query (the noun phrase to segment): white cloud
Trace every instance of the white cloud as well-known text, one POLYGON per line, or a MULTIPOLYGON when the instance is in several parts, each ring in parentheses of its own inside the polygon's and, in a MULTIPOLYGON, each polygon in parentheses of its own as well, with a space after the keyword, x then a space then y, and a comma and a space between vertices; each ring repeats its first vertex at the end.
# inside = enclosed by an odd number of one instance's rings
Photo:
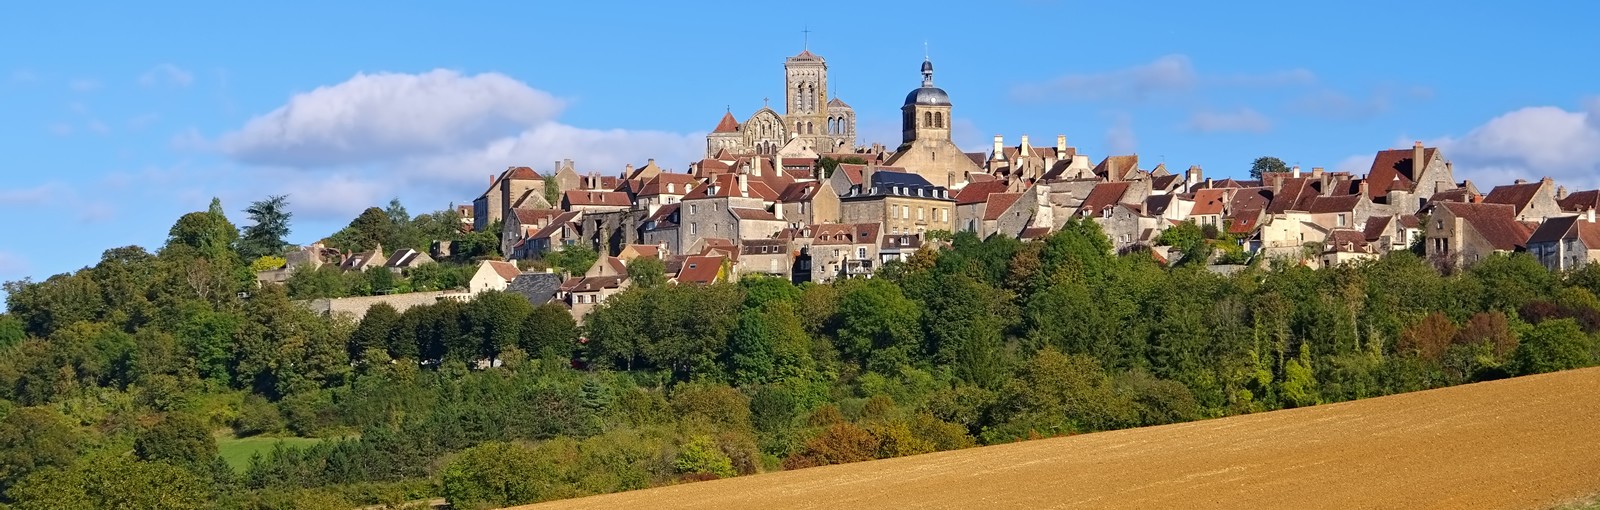
POLYGON ((138 79, 139 84, 146 87, 153 87, 163 85, 169 85, 182 88, 192 84, 194 77, 192 73, 169 63, 165 63, 156 66, 145 72, 138 79))
POLYGON ((10 189, 0 189, 0 206, 26 206, 46 204, 63 191, 63 186, 58 183, 46 183, 32 188, 10 189))
POLYGON ((1463 136, 1443 138, 1435 141, 1455 163, 1457 179, 1470 178, 1482 184, 1497 183, 1517 178, 1534 179, 1548 176, 1569 187, 1600 187, 1600 100, 1590 99, 1584 111, 1573 111, 1551 106, 1527 107, 1501 115, 1473 129, 1463 136))
POLYGON ((1159 94, 1191 89, 1199 79, 1190 60, 1186 55, 1176 54, 1161 57, 1147 64, 1099 73, 1069 74, 1044 83, 1019 86, 1013 91, 1015 96, 1021 99, 1038 100, 1060 99, 1086 101, 1122 100, 1127 101, 1142 101, 1159 94))
POLYGON ((100 88, 100 84, 98 81, 90 79, 75 79, 68 82, 68 88, 76 92, 90 92, 100 88))
POLYGON ((295 95, 286 105, 249 121, 242 129, 222 136, 220 146, 226 154, 241 162, 297 167, 354 164, 449 151, 474 146, 549 120, 561 111, 562 101, 497 72, 468 76, 449 70, 436 70, 420 74, 359 74, 342 83, 295 95))
POLYGON ((1189 130, 1201 133, 1241 132, 1254 133, 1264 133, 1271 130, 1272 122, 1265 116, 1250 108, 1242 108, 1236 111, 1226 112, 1219 112, 1205 111, 1195 112, 1190 118, 1186 126, 1189 130))
POLYGON ((1148 63, 1120 69, 1096 73, 1068 74, 1043 83, 1024 84, 1012 89, 1013 98, 1034 101, 1049 100, 1142 102, 1159 97, 1180 95, 1202 87, 1241 88, 1266 88, 1309 85, 1317 81, 1316 75, 1309 70, 1300 68, 1259 73, 1205 74, 1198 72, 1188 56, 1181 54, 1173 54, 1160 57, 1148 63))
POLYGON ((1341 172, 1348 172, 1354 175, 1361 175, 1370 171, 1375 155, 1371 154, 1358 154, 1346 157, 1337 163, 1332 167, 1334 171, 1341 172))
POLYGON ((37 74, 27 69, 19 69, 13 71, 10 75, 10 80, 12 83, 25 84, 32 83, 38 80, 37 74))
POLYGON ((1132 127, 1132 118, 1126 114, 1117 116, 1107 131, 1105 137, 1106 150, 1108 155, 1122 155, 1135 153, 1138 146, 1138 141, 1132 127))
POLYGON ((161 115, 154 113, 148 113, 136 116, 126 121, 127 127, 133 131, 142 131, 160 121, 161 115))
POLYGON ((218 149, 247 168, 239 170, 253 195, 289 193, 292 211, 305 219, 347 221, 368 206, 381 205, 396 195, 416 210, 433 210, 475 198, 485 187, 488 175, 514 165, 527 165, 547 174, 554 160, 573 159, 581 171, 617 176, 628 163, 637 165, 652 157, 665 168, 686 171, 688 162, 701 158, 705 134, 575 127, 555 120, 563 101, 504 75, 490 73, 471 76, 440 70, 427 73, 359 75, 345 82, 294 96, 286 105, 248 122, 244 127, 213 142, 191 129, 174 135, 172 146, 190 150, 218 149), (293 168, 298 172, 261 172, 257 165, 293 168))
POLYGON ((46 126, 47 131, 56 136, 69 136, 75 131, 70 123, 62 122, 55 122, 46 126))

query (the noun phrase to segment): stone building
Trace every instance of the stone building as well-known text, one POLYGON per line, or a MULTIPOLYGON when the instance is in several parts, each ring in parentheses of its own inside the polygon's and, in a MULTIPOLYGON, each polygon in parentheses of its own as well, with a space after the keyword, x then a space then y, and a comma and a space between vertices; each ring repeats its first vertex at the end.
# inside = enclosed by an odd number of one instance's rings
POLYGON ((922 86, 908 93, 902 108, 902 143, 885 165, 903 167, 924 177, 928 182, 951 188, 967 181, 968 174, 983 171, 979 164, 954 144, 951 138, 952 104, 947 93, 933 85, 933 68, 931 61, 925 60, 921 66, 922 86))
POLYGON ((1494 253, 1510 253, 1526 243, 1532 233, 1528 227, 1516 220, 1514 207, 1502 204, 1439 202, 1429 209, 1429 218, 1424 227, 1426 253, 1431 260, 1457 267, 1472 264, 1494 253))
POLYGON ((855 113, 850 106, 837 98, 830 98, 828 92, 828 68, 825 59, 807 50, 785 60, 784 113, 780 115, 766 104, 741 123, 728 111, 706 139, 706 157, 711 158, 723 151, 735 154, 784 155, 790 157, 816 157, 820 154, 853 151, 856 143, 855 113))
POLYGON ((1581 215, 1553 217, 1548 219, 1536 230, 1532 233, 1527 242, 1527 250, 1551 271, 1561 271, 1580 268, 1592 261, 1600 260, 1600 224, 1596 224, 1595 209, 1589 209, 1581 215))
POLYGON ((840 220, 845 223, 879 223, 887 234, 919 234, 931 230, 951 231, 956 201, 944 186, 935 186, 918 174, 890 172, 871 172, 866 179, 871 184, 853 187, 850 194, 839 198, 840 220))
MULTIPOLYGON (((684 197, 677 209, 678 241, 675 246, 682 251, 692 249, 701 239, 743 239, 769 237, 785 226, 781 217, 768 209, 777 198, 777 194, 760 181, 751 182, 748 175, 721 174, 684 197)), ((643 242, 653 242, 647 238, 643 242)))
POLYGON ((504 219, 513 208, 545 209, 552 207, 545 198, 545 179, 530 168, 523 166, 509 168, 497 176, 491 176, 489 188, 473 202, 473 231, 482 231, 495 222, 504 219))

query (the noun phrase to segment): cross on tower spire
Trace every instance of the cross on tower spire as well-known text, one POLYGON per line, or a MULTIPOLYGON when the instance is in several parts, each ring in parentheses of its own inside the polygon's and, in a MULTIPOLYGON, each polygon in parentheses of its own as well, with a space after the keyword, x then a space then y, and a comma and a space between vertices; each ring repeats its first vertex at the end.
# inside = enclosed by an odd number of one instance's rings
POLYGON ((808 25, 803 27, 802 34, 803 32, 803 49, 808 51, 809 47, 809 35, 810 31, 808 25))

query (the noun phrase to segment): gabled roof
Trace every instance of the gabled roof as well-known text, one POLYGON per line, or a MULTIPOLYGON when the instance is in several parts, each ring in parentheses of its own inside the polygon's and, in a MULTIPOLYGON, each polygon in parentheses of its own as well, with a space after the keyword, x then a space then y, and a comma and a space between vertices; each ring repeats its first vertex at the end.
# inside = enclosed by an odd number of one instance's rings
POLYGON ((1482 197, 1473 193, 1470 189, 1464 187, 1436 192, 1429 198, 1429 202, 1477 202, 1481 201, 1482 197))
POLYGON ((1576 235, 1576 225, 1580 224, 1578 216, 1561 216, 1548 218, 1533 232, 1527 240, 1527 244, 1558 242, 1576 235))
POLYGON ((1545 185, 1543 180, 1523 183, 1497 186, 1487 195, 1483 199, 1483 203, 1512 205, 1519 214, 1535 200, 1545 185))
POLYGON ((700 183, 700 179, 690 174, 670 173, 663 172, 645 181, 638 192, 637 196, 657 196, 665 194, 672 195, 683 195, 700 183))
POLYGON ((1447 210, 1454 216, 1466 222, 1497 250, 1512 251, 1518 246, 1525 244, 1532 230, 1515 220, 1515 210, 1511 205, 1497 204, 1478 204, 1446 202, 1437 205, 1447 210))
POLYGON ((535 233, 527 237, 527 239, 541 239, 550 237, 564 226, 574 221, 581 213, 577 211, 571 211, 558 216, 553 219, 545 226, 535 233))
POLYGON ((673 214, 678 211, 680 203, 673 203, 661 206, 656 212, 646 219, 646 223, 653 222, 661 223, 669 220, 673 214))
POLYGON ((1093 187, 1080 206, 1079 211, 1088 214, 1098 214, 1104 209, 1119 203, 1131 184, 1122 180, 1117 182, 1104 182, 1097 184, 1093 187))
POLYGON ((686 258, 676 278, 679 283, 698 284, 707 284, 714 283, 721 270, 723 264, 727 259, 721 256, 691 256, 686 258))
POLYGON ((988 159, 985 153, 979 152, 970 152, 964 153, 975 165, 982 167, 988 159))
POLYGON ((1366 240, 1370 242, 1375 242, 1381 239, 1382 236, 1388 232, 1394 222, 1394 216, 1375 216, 1368 219, 1365 225, 1363 234, 1366 240))
POLYGON ((739 248, 741 255, 783 254, 787 254, 788 241, 777 239, 743 239, 739 241, 739 248))
POLYGON ((725 113, 713 131, 713 133, 734 133, 738 131, 739 125, 738 121, 732 116, 731 111, 725 113))
MULTIPOLYGON (((1391 190, 1396 189, 1410 191, 1417 176, 1413 161, 1414 148, 1379 151, 1366 178, 1369 190, 1369 197, 1384 197, 1391 190)), ((1425 160, 1432 160, 1437 149, 1433 148, 1425 148, 1423 156, 1425 160)))
POLYGON ((483 261, 488 267, 506 281, 510 282, 517 278, 522 273, 514 263, 502 261, 492 261, 483 261))
POLYGON ((1024 241, 1038 239, 1042 238, 1048 235, 1050 231, 1050 227, 1046 226, 1039 226, 1037 227, 1026 227, 1020 232, 1018 238, 1024 241))
POLYGON ((986 221, 998 220, 1008 210, 1023 196, 1023 193, 997 193, 989 195, 987 203, 984 211, 983 220, 986 221))
POLYGON ((1174 195, 1170 194, 1164 194, 1160 195, 1153 195, 1146 197, 1144 208, 1150 216, 1162 216, 1171 205, 1174 195))
POLYGON ((633 205, 626 192, 583 190, 570 190, 565 193, 565 202, 573 206, 596 206, 629 207, 633 205))
POLYGON ((786 187, 780 194, 777 200, 783 203, 797 203, 811 200, 822 187, 822 183, 815 181, 804 181, 793 183, 786 187))
POLYGON ((774 221, 780 221, 773 213, 762 209, 730 207, 727 209, 737 220, 774 221))
POLYGON ((850 106, 838 98, 836 97, 830 100, 827 104, 828 107, 834 107, 851 108, 850 106))
POLYGON ((916 234, 893 234, 882 236, 880 248, 886 250, 909 250, 914 251, 918 249, 922 246, 922 240, 920 235, 916 234))
POLYGON ((1574 192, 1563 198, 1557 201, 1563 211, 1578 212, 1600 208, 1600 190, 1586 190, 1574 192))
POLYGON ((392 254, 384 265, 385 267, 394 268, 407 268, 420 260, 427 260, 431 258, 414 249, 407 248, 396 252, 392 254))
POLYGON ((619 288, 622 281, 627 277, 623 275, 613 275, 611 276, 575 277, 567 279, 560 287, 560 290, 564 292, 596 292, 605 289, 610 289, 619 288))
POLYGON ((1329 232, 1325 241, 1327 252, 1357 253, 1371 253, 1365 233, 1351 229, 1334 229, 1329 232))
POLYGON ((1138 164, 1138 155, 1122 155, 1120 156, 1109 156, 1104 159, 1093 169, 1093 173, 1109 180, 1120 180, 1132 170, 1137 168, 1138 164))
MULTIPOLYGON (((682 200, 690 200, 706 198, 731 197, 741 197, 738 182, 738 176, 733 174, 718 174, 710 179, 707 185, 700 186, 685 196, 682 200)), ((777 193, 766 184, 758 180, 750 180, 747 176, 746 180, 748 193, 748 197, 772 201, 777 198, 777 193)))
POLYGON ((503 179, 514 180, 543 180, 543 177, 529 167, 523 166, 511 167, 504 173, 503 179))
POLYGON ((1344 195, 1340 196, 1317 196, 1310 199, 1307 208, 1308 212, 1315 214, 1335 213, 1344 212, 1353 212, 1360 202, 1363 197, 1358 195, 1344 195))
POLYGON ((562 286, 563 280, 560 275, 552 273, 525 273, 519 275, 508 284, 506 291, 524 296, 535 306, 541 305, 551 301, 556 293, 562 286))
POLYGON ((1158 176, 1152 178, 1152 188, 1158 190, 1167 190, 1176 188, 1182 181, 1182 175, 1174 174, 1158 176))
POLYGON ((1195 205, 1190 212, 1190 216, 1201 215, 1221 215, 1225 207, 1226 190, 1222 189, 1202 189, 1193 193, 1195 205))
POLYGON ((512 210, 513 215, 516 219, 524 228, 536 227, 541 227, 566 212, 559 209, 543 209, 517 208, 512 210))
POLYGON ((1004 192, 1008 189, 1006 183, 994 180, 980 182, 974 181, 969 183, 958 191, 955 197, 958 206, 986 202, 991 195, 1004 192))
POLYGON ((877 223, 861 223, 857 224, 823 224, 814 226, 813 233, 813 245, 862 244, 871 244, 877 242, 878 234, 881 225, 877 223))

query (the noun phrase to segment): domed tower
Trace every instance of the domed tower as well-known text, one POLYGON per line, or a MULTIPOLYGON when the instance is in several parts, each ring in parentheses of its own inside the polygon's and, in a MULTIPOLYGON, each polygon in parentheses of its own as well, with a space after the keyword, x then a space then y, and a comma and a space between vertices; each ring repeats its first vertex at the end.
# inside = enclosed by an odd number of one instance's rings
POLYGON ((951 105, 947 92, 933 85, 933 67, 930 60, 926 59, 921 65, 922 85, 907 95, 902 109, 903 115, 903 145, 908 145, 917 140, 932 141, 950 141, 950 119, 951 105))

